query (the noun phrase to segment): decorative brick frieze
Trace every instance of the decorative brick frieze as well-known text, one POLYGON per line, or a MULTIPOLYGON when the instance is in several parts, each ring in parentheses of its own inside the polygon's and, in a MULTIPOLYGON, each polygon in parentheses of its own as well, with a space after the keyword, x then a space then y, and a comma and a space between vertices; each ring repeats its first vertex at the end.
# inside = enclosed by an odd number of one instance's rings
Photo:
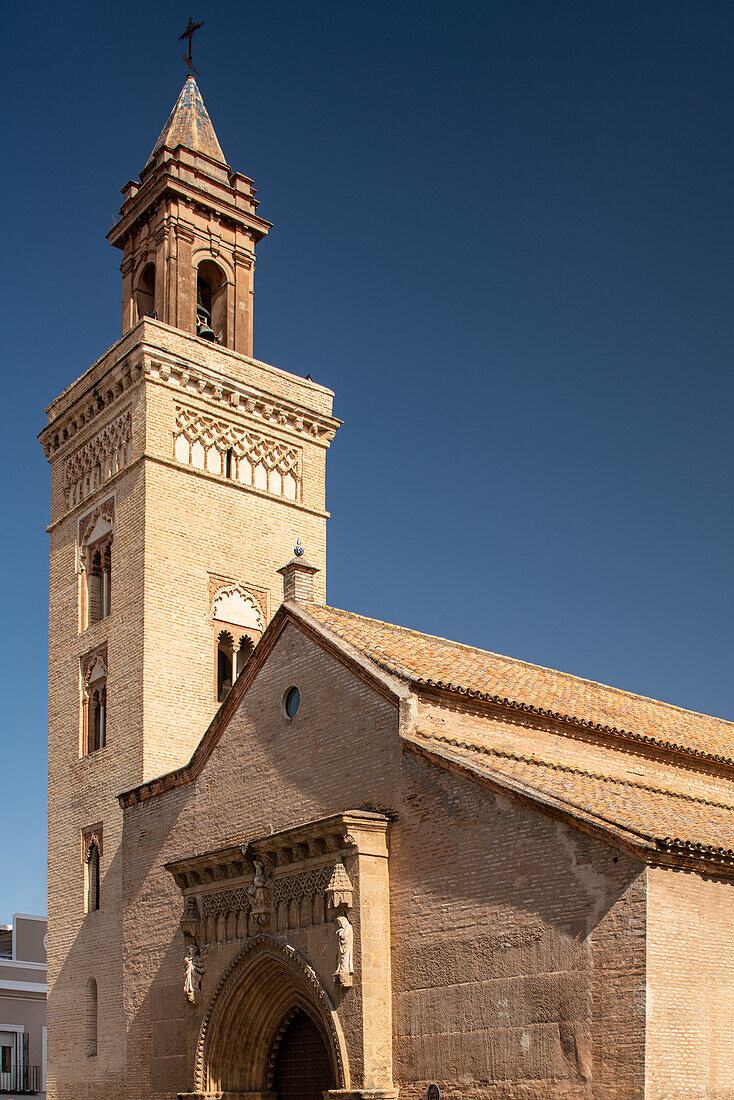
POLYGON ((300 500, 302 489, 302 454, 299 448, 279 440, 256 433, 242 426, 209 417, 194 409, 177 407, 173 449, 175 459, 180 462, 292 500, 300 500))
POLYGON ((64 468, 64 487, 67 497, 67 504, 70 509, 93 493, 130 462, 131 454, 132 422, 131 412, 128 408, 93 438, 69 457, 64 468))

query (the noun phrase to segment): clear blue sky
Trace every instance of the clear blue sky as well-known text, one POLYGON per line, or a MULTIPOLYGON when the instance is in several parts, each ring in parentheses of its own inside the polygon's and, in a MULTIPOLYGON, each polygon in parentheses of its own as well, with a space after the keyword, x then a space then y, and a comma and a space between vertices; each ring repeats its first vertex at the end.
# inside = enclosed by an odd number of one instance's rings
POLYGON ((45 404, 117 339, 120 322, 119 255, 103 239, 120 205, 119 188, 141 169, 186 75, 176 38, 190 14, 206 23, 195 41, 199 83, 226 157, 259 187, 260 212, 276 226, 259 250, 255 313, 256 356, 334 388, 336 414, 346 420, 329 457, 329 602, 734 719, 732 549, 734 182, 734 4, 707 0, 407 2, 142 3, 44 3, 7 5, 3 13, 3 425, 4 493, 2 678, 4 787, 1 808, 0 922, 14 911, 45 911, 45 777, 48 469, 36 442, 45 404))

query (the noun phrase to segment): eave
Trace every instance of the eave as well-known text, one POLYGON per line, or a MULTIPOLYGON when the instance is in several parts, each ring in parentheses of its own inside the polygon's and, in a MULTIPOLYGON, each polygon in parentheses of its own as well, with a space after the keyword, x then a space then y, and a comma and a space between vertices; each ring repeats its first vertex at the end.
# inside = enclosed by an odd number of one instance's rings
POLYGON ((478 770, 438 750, 419 735, 402 734, 405 749, 445 769, 530 808, 562 821, 623 851, 646 864, 706 874, 711 877, 734 879, 734 852, 712 846, 697 845, 680 839, 662 838, 626 827, 599 814, 595 814, 569 800, 537 790, 529 785, 503 775, 492 774, 488 767, 478 770))

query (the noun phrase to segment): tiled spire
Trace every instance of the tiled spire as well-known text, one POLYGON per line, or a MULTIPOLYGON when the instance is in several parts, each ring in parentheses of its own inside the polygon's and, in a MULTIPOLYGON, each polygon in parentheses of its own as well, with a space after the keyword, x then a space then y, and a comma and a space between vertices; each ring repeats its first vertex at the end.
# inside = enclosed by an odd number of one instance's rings
POLYGON ((186 80, 176 103, 152 151, 150 159, 164 145, 170 148, 180 145, 205 155, 221 163, 227 164, 193 74, 189 75, 186 80))

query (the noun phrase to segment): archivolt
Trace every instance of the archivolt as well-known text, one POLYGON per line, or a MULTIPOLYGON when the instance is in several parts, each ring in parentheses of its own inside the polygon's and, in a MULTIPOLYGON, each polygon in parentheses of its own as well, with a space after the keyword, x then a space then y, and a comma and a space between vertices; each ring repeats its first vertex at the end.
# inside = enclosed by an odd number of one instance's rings
POLYGON ((332 1059, 336 1088, 349 1089, 349 1073, 342 1031, 331 1001, 315 973, 299 953, 283 941, 268 935, 261 935, 250 940, 226 969, 213 995, 201 1026, 197 1046, 194 1079, 196 1092, 234 1092, 265 1091, 270 1087, 272 1053, 283 1019, 296 1008, 301 1008, 309 1014, 321 1032, 332 1059))

